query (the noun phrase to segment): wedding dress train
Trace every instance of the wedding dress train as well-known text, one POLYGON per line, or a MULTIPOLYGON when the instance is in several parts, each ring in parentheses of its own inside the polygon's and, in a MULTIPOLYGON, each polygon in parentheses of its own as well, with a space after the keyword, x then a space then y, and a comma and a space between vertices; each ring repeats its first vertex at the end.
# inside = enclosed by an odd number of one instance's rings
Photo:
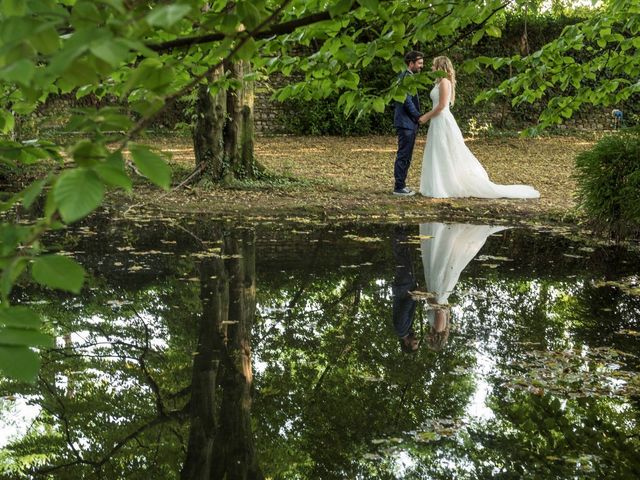
MULTIPOLYGON (((503 198, 539 198, 539 192, 529 185, 499 185, 490 181, 487 172, 470 150, 466 146, 461 132, 449 108, 449 101, 446 106, 437 116, 431 117, 423 159, 420 187, 420 193, 425 196, 437 198, 460 197, 503 198)), ((429 94, 435 106, 439 101, 439 88, 437 84, 429 94)))

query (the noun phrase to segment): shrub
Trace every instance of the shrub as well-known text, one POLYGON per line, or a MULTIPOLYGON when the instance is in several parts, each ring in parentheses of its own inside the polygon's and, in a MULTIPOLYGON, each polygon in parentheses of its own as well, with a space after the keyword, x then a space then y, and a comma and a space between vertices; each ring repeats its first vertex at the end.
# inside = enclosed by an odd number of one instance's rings
POLYGON ((295 99, 285 101, 287 107, 278 120, 283 130, 290 134, 301 135, 328 135, 351 136, 394 133, 393 122, 393 113, 389 107, 384 113, 373 113, 365 116, 356 121, 355 114, 350 117, 345 117, 341 109, 337 108, 337 96, 326 99, 310 101, 295 99))
POLYGON ((576 177, 578 186, 576 196, 579 206, 587 215, 591 224, 596 230, 607 234, 616 240, 640 235, 640 128, 634 128, 603 138, 593 149, 581 153, 576 159, 576 177))

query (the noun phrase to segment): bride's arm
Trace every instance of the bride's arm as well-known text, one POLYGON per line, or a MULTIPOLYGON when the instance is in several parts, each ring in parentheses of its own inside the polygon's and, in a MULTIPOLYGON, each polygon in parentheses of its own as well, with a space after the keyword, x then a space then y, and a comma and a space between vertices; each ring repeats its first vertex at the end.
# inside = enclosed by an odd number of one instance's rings
POLYGON ((450 94, 451 89, 451 85, 450 80, 446 78, 442 78, 439 84, 439 101, 437 105, 429 112, 425 113, 420 119, 422 123, 424 123, 436 116, 446 107, 450 94))

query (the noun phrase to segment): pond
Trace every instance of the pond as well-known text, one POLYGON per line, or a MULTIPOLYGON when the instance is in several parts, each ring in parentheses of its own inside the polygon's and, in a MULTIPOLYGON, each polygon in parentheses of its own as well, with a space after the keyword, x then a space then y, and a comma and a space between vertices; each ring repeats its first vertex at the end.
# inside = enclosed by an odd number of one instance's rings
POLYGON ((47 318, 46 329, 56 338, 54 347, 41 350, 42 366, 35 384, 0 380, 0 478, 208 479, 529 478, 639 478, 640 421, 638 251, 587 242, 563 230, 434 223, 407 225, 377 224, 336 225, 292 219, 243 225, 204 218, 163 219, 148 215, 129 220, 103 217, 52 238, 48 244, 77 258, 90 274, 79 296, 49 291, 32 284, 16 288, 14 302, 31 306, 47 318))

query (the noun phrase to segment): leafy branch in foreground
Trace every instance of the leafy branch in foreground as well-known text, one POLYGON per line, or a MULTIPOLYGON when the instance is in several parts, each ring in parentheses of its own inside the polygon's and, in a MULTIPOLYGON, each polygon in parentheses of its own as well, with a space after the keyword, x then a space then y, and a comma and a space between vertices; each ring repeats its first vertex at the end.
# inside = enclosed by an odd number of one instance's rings
POLYGON ((640 0, 613 0, 582 22, 566 27, 558 38, 526 57, 494 58, 483 57, 469 61, 465 68, 473 69, 482 64, 489 65, 497 70, 507 66, 517 73, 496 87, 478 96, 477 101, 487 100, 502 95, 511 97, 513 105, 543 101, 547 98, 547 104, 540 116, 540 124, 528 132, 533 133, 571 118, 582 105, 622 107, 625 103, 637 103, 640 92, 640 6, 640 0))
MULTIPOLYGON (((34 381, 40 361, 31 347, 52 345, 52 338, 39 331, 41 320, 36 313, 22 306, 10 306, 11 289, 29 265, 32 279, 44 286, 79 293, 84 280, 85 270, 72 259, 59 255, 44 255, 40 240, 46 232, 80 220, 95 210, 102 202, 106 188, 111 186, 132 189, 124 158, 125 148, 129 147, 131 157, 139 172, 166 190, 170 184, 170 170, 160 156, 147 146, 130 144, 169 103, 190 90, 219 65, 233 57, 258 32, 272 21, 292 0, 285 0, 272 14, 258 23, 252 31, 238 39, 230 35, 224 46, 226 50, 206 71, 188 80, 175 91, 170 91, 161 77, 163 64, 143 61, 137 66, 147 64, 146 81, 133 75, 123 87, 124 91, 136 88, 138 81, 153 92, 152 107, 143 112, 139 121, 133 124, 124 116, 109 109, 96 112, 84 119, 74 118, 69 124, 87 132, 87 137, 76 142, 65 153, 74 160, 74 166, 48 175, 21 192, 12 195, 0 205, 6 218, 10 218, 12 208, 19 202, 28 210, 41 195, 45 196, 44 213, 41 218, 27 225, 18 225, 17 221, 4 221, 0 226, 2 275, 0 279, 0 368, 9 376, 34 381), (118 123, 130 128, 124 133, 117 149, 109 148, 107 130, 118 123)), ((98 31, 97 37, 102 40, 109 37, 110 44, 90 42, 82 46, 75 39, 88 40, 89 30, 83 30, 85 13, 96 13, 94 28, 102 25, 102 19, 122 27, 127 25, 117 22, 115 13, 125 13, 124 5, 118 2, 97 7, 87 2, 77 2, 70 12, 61 5, 51 3, 51 10, 38 17, 26 5, 23 9, 4 6, 2 25, 6 28, 10 21, 17 25, 12 40, 4 47, 22 47, 23 52, 30 52, 33 58, 12 58, 12 52, 6 54, 0 76, 6 91, 5 99, 12 99, 6 106, 17 112, 30 113, 39 104, 39 98, 50 93, 45 85, 53 80, 60 90, 85 82, 100 86, 117 76, 117 69, 125 58, 133 59, 131 48, 137 43, 114 37, 111 28, 108 33, 98 31), (55 18, 67 19, 74 27, 73 35, 66 43, 57 38, 55 18), (108 78, 83 78, 78 68, 104 67, 97 72, 108 78), (20 83, 20 89, 14 89, 12 83, 20 83)), ((25 145, 5 139, 0 146, 4 164, 15 170, 34 159, 63 159, 61 145, 25 145)), ((185 4, 179 8, 169 5, 153 10, 143 18, 149 25, 170 28, 192 9, 185 4)), ((13 128, 13 113, 3 110, 4 134, 13 128)))

